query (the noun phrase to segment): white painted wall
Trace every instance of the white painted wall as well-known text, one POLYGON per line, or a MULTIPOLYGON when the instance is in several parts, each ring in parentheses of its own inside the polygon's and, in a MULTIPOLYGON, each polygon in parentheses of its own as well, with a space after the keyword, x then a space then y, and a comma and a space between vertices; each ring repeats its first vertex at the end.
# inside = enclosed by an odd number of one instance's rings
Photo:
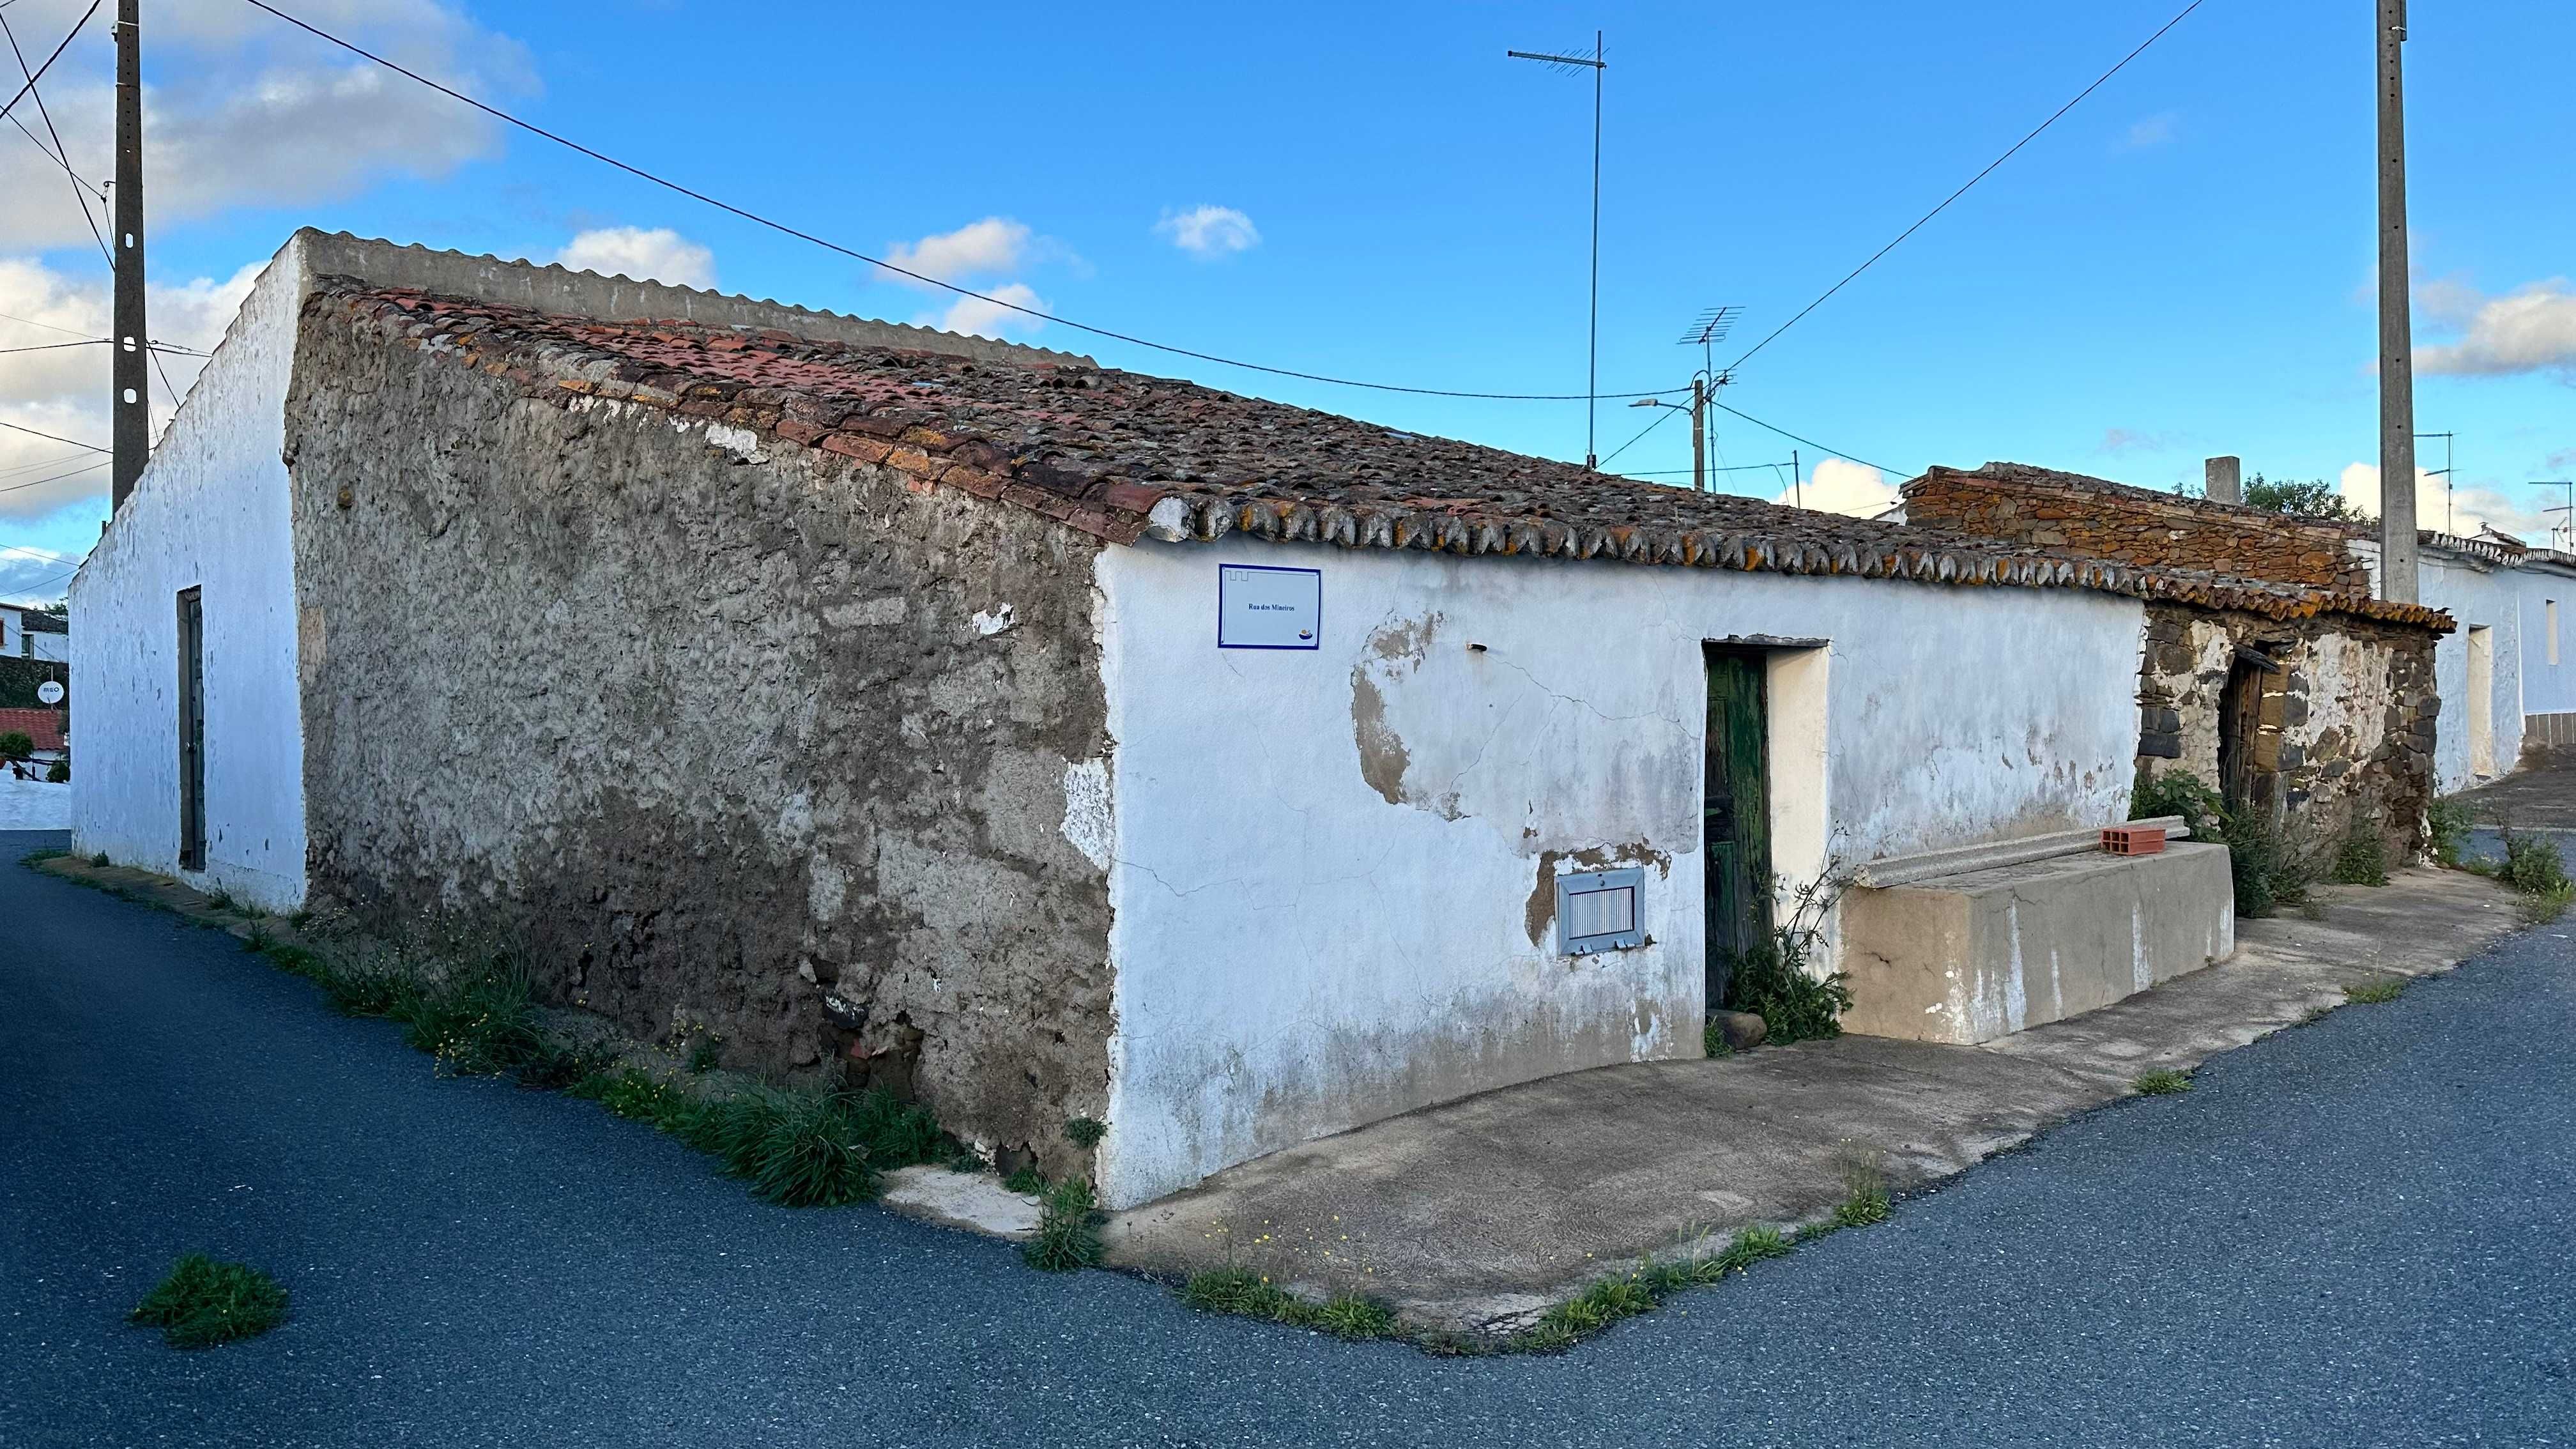
POLYGON ((2553 563, 2527 563, 2515 573, 2525 654, 2522 668, 2524 713, 2529 714, 2576 714, 2576 567, 2553 563), (2553 601, 2555 605, 2556 659, 2550 658, 2549 639, 2553 601))
POLYGON ((1848 862, 2122 819, 2134 770, 2142 606, 2103 594, 1309 547, 1228 540, 1105 549, 1099 565, 1112 764, 1115 1029, 1102 1191, 1113 1207, 1153 1199, 1229 1164, 1430 1102, 1587 1065, 1696 1055, 1703 1002, 1699 833, 1705 698, 1702 641, 1751 636, 1831 640, 1829 653, 1782 657, 1773 666, 1773 777, 1810 783, 1775 792, 1775 867, 1811 879, 1829 851, 1848 862), (1314 652, 1219 651, 1214 645, 1216 570, 1227 561, 1323 569, 1322 647, 1314 652), (1555 955, 1545 875, 1604 864, 1645 865, 1647 946, 1583 959, 1555 955), (1376 780, 1364 774, 1362 738, 1376 739, 1376 780))
POLYGON ((191 882, 273 909, 297 908, 305 893, 305 837, 297 635, 283 413, 304 286, 300 239, 274 258, 171 423, 142 478, 72 583, 74 667, 80 701, 73 713, 75 849, 158 872, 178 875, 177 593, 194 585, 204 591, 207 869, 191 882))

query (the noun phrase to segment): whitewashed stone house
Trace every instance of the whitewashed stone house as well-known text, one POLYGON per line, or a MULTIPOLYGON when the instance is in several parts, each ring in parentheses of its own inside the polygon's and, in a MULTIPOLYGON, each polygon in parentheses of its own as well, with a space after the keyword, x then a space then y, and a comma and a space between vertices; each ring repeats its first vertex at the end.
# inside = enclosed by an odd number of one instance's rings
POLYGON ((534 951, 550 992, 651 1032, 681 1013, 712 1025, 740 1064, 901 1084, 963 1136, 1096 1175, 1111 1206, 1147 1201, 1249 1157, 1442 1099, 1576 1068, 1698 1054, 1711 960, 1769 917, 1774 887, 1847 863, 2098 826, 2124 816, 2139 742, 2138 664, 2148 602, 2184 586, 2254 612, 2314 609, 2311 590, 2197 580, 1659 487, 1095 365, 1083 358, 690 291, 305 232, 274 260, 76 583, 80 850, 192 875, 260 904, 502 921, 534 951), (1073 1116, 1108 1123, 1095 1153, 1065 1142, 1073 1116))

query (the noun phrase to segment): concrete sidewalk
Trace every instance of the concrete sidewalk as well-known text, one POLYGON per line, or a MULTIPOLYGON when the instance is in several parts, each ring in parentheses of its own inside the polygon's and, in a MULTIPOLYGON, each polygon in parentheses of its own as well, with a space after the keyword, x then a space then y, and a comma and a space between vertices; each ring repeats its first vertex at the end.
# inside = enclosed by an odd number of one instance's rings
POLYGON ((1855 1153, 1881 1156, 1891 1188, 1901 1191, 1950 1176, 2075 1114, 2125 1096, 2144 1070, 2185 1068, 2344 1002, 2344 988, 2387 974, 2445 971, 2518 924, 2514 897, 2487 880, 2460 872, 2399 871, 2386 888, 2320 887, 2323 917, 2240 922, 2236 957, 2110 1007, 1974 1048, 1851 1036, 1720 1059, 1615 1067, 1545 1079, 1409 1114, 1242 1164, 1187 1192, 1115 1216, 1107 1232, 1112 1264, 1171 1277, 1232 1264, 1317 1292, 1368 1291, 1391 1301, 1411 1327, 1483 1334, 1514 1330, 1583 1283, 1651 1254, 1753 1225, 1818 1221, 1847 1194, 1845 1169, 1855 1153))
POLYGON ((2576 748, 2534 753, 2513 772, 2489 784, 2458 793, 2454 798, 2467 805, 2483 824, 2510 823, 2519 829, 2576 831, 2576 748))

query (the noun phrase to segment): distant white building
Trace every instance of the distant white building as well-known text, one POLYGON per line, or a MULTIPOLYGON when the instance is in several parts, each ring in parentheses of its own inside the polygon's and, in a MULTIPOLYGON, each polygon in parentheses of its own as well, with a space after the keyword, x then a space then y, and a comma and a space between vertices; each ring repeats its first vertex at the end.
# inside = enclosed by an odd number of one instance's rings
MULTIPOLYGON (((2467 788, 2511 771, 2530 749, 2576 746, 2576 644, 2567 615, 2576 608, 2576 554, 2530 546, 2494 533, 2472 539, 2428 530, 2419 537, 2420 602, 2452 614, 2460 627, 2437 645, 2436 678, 2443 705, 2435 762, 2438 788, 2446 792, 2467 788)), ((2354 545, 2376 578, 2379 557, 2375 539, 2354 545)))
POLYGON ((36 609, 13 605, 0 605, 0 657, 34 659, 68 664, 70 656, 68 624, 62 617, 36 609))

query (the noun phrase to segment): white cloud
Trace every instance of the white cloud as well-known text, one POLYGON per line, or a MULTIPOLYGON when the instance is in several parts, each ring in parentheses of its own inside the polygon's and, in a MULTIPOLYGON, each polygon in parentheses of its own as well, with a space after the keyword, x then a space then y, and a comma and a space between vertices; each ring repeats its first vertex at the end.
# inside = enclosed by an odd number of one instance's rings
POLYGON ((1782 504, 1799 504, 1810 510, 1859 517, 1872 517, 1894 506, 1900 500, 1897 486, 1888 482, 1878 469, 1838 458, 1826 458, 1816 465, 1801 490, 1784 491, 1770 501, 1782 504))
MULTIPOLYGON (((145 102, 147 205, 155 225, 241 205, 299 205, 345 194, 382 175, 438 178, 498 147, 498 124, 424 88, 229 0, 174 0, 153 7, 146 41, 152 48, 145 102)), ((394 60, 475 93, 508 98, 536 89, 523 48, 435 0, 310 0, 298 13, 394 60)), ((94 25, 47 74, 42 95, 75 169, 95 183, 112 173, 112 56, 104 25, 94 25)), ((0 147, 0 193, 13 199, 0 213, 0 247, 91 245, 68 179, 34 146, 0 147)), ((18 0, 7 11, 23 49, 40 42, 45 50, 78 19, 84 0, 18 0)))
POLYGON ((960 297, 941 314, 919 320, 919 324, 951 332, 1001 338, 1013 333, 1031 333, 1043 326, 1043 320, 998 304, 1003 303, 1043 311, 1047 307, 1042 298, 1025 283, 1011 282, 984 289, 995 302, 973 297, 960 297))
MULTIPOLYGON (((105 443, 109 435, 108 395, 111 354, 105 345, 0 355, 0 420, 88 443, 105 443)), ((42 326, 0 320, 0 347, 106 336, 110 326, 110 289, 105 276, 64 274, 30 259, 0 259, 0 311, 42 326)), ((89 468, 100 456, 14 430, 0 429, 0 495, 0 518, 33 518, 106 493, 106 470, 89 468)), ((245 265, 227 279, 200 278, 177 286, 153 286, 146 297, 152 338, 202 353, 215 347, 265 263, 245 265)), ((165 423, 204 363, 198 358, 164 353, 152 382, 155 425, 165 423)))
POLYGON ((2446 281, 2427 285, 2420 293, 2425 314, 2462 334, 2457 343, 2420 348, 2415 363, 2421 373, 2469 376, 2497 376, 2542 371, 2562 371, 2576 379, 2576 293, 2564 277, 2533 283, 2502 296, 2483 296, 2461 283, 2446 281))
POLYGON ((2150 149, 2168 144, 2174 140, 2178 132, 2179 116, 2173 112, 2165 112, 2140 119, 2127 128, 2121 143, 2123 149, 2150 149))
POLYGON ((576 234, 553 260, 570 269, 694 288, 714 288, 717 279, 711 249, 688 240, 669 228, 647 229, 629 226, 590 229, 576 234))
POLYGON ((1153 229, 1181 249, 1203 260, 1248 250, 1258 244, 1261 236, 1250 218, 1242 211, 1228 207, 1202 205, 1183 211, 1166 211, 1153 229))
MULTIPOLYGON (((2536 544, 2547 541, 2551 521, 2538 511, 2492 489, 2470 486, 2448 491, 2442 478, 2419 468, 2416 483, 2417 527, 2471 537, 2487 526, 2536 544)), ((2375 465, 2356 461, 2341 471, 2336 491, 2354 506, 2375 519, 2380 512, 2380 469, 2375 465)))
MULTIPOLYGON (((1000 216, 989 216, 950 232, 931 235, 914 242, 896 242, 889 246, 887 260, 907 270, 943 281, 960 282, 972 277, 1002 274, 1018 269, 1031 247, 1032 231, 1026 224, 1000 216)), ((905 278, 906 285, 920 285, 905 278)))

